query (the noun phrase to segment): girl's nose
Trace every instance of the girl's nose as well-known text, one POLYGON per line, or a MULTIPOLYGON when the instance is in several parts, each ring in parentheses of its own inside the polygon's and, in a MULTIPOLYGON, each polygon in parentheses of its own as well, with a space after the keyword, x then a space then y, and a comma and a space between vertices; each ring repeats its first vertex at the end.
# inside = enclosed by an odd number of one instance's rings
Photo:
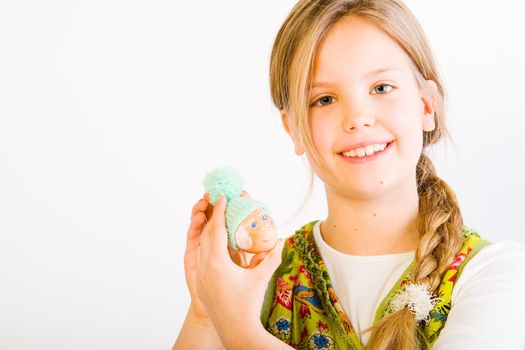
POLYGON ((358 109, 351 107, 342 112, 344 113, 342 120, 342 126, 345 131, 350 132, 356 129, 360 129, 364 127, 371 127, 375 126, 376 122, 375 118, 371 112, 365 108, 358 109))

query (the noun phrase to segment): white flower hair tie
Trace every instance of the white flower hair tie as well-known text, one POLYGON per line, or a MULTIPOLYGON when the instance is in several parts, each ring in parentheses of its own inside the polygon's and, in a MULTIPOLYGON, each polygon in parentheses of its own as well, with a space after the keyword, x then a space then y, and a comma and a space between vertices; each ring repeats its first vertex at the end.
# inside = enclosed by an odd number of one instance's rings
POLYGON ((441 299, 434 296, 424 284, 414 284, 408 283, 397 295, 390 303, 390 308, 392 312, 396 312, 406 306, 415 316, 416 322, 423 321, 427 324, 430 318, 430 312, 434 307, 434 305, 441 299))

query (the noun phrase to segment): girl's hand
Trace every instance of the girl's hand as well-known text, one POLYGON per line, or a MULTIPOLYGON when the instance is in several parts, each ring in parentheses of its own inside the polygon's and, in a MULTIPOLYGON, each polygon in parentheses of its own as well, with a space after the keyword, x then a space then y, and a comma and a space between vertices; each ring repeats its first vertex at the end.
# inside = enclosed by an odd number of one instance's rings
POLYGON ((226 198, 222 195, 213 209, 212 216, 200 234, 200 244, 195 249, 197 255, 196 264, 196 289, 201 302, 226 348, 244 348, 252 341, 254 336, 264 330, 260 321, 260 314, 265 292, 269 281, 273 273, 281 261, 281 253, 284 242, 281 238, 275 247, 267 253, 260 253, 253 256, 249 265, 244 267, 233 262, 227 248, 227 234, 225 224, 225 218, 226 198))
POLYGON ((208 204, 206 200, 201 198, 192 208, 191 219, 187 234, 186 248, 184 258, 185 277, 187 286, 189 290, 191 299, 190 308, 189 312, 198 320, 202 323, 212 325, 203 306, 197 294, 196 283, 197 251, 199 244, 200 235, 205 224, 206 218, 206 211, 208 204))
MULTIPOLYGON (((212 205, 209 204, 210 200, 209 194, 205 193, 203 197, 192 207, 191 220, 187 233, 187 241, 184 259, 185 275, 186 281, 190 294, 191 299, 190 310, 194 318, 203 324, 212 326, 205 309, 198 295, 196 283, 197 263, 197 253, 200 243, 201 234, 212 214, 212 205)), ((228 247, 231 258, 237 265, 244 267, 252 267, 256 265, 258 260, 254 259, 249 263, 249 259, 253 254, 233 250, 228 247)), ((248 196, 247 192, 243 191, 242 196, 248 196)))

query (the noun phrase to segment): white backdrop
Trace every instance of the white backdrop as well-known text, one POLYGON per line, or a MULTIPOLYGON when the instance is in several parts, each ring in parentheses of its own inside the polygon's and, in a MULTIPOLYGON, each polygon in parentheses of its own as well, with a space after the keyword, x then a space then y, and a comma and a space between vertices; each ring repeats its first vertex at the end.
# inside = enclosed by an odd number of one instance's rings
MULTIPOLYGON (((214 1, 121 0, 61 1, 1 0, 0 5, 0 349, 169 349, 176 339, 189 303, 183 268, 184 241, 192 206, 204 191, 200 181, 207 171, 219 165, 230 165, 242 172, 250 195, 269 204, 283 237, 307 221, 321 218, 326 214, 323 190, 319 181, 307 208, 294 216, 304 198, 309 180, 306 160, 296 157, 269 96, 268 65, 271 47, 278 28, 296 1, 288 0, 248 1, 244 0, 214 1)), ((467 224, 491 240, 516 239, 524 242, 524 145, 521 137, 524 129, 525 33, 521 16, 525 7, 519 0, 483 1, 467 0, 407 1, 427 32, 449 92, 448 119, 455 143, 436 149, 433 155, 440 175, 456 190, 467 224)))

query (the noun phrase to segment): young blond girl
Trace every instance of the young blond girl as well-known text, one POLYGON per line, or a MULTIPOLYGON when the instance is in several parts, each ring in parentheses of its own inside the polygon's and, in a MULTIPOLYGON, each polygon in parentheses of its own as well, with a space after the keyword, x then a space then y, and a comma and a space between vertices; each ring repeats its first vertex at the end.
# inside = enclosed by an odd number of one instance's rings
POLYGON ((444 88, 423 31, 411 12, 400 0, 303 0, 296 4, 280 29, 273 47, 270 64, 270 85, 273 102, 281 113, 284 128, 291 138, 297 155, 306 155, 313 170, 325 185, 328 213, 325 219, 308 222, 266 255, 262 254, 250 258, 228 252, 224 218, 225 200, 218 201, 211 215, 206 196, 193 207, 185 259, 186 277, 192 300, 188 314, 174 349, 290 349, 509 349, 523 349, 525 345, 522 292, 525 287, 525 248, 517 241, 490 242, 465 225, 454 192, 436 173, 431 161, 426 155, 427 148, 446 136, 444 88))

